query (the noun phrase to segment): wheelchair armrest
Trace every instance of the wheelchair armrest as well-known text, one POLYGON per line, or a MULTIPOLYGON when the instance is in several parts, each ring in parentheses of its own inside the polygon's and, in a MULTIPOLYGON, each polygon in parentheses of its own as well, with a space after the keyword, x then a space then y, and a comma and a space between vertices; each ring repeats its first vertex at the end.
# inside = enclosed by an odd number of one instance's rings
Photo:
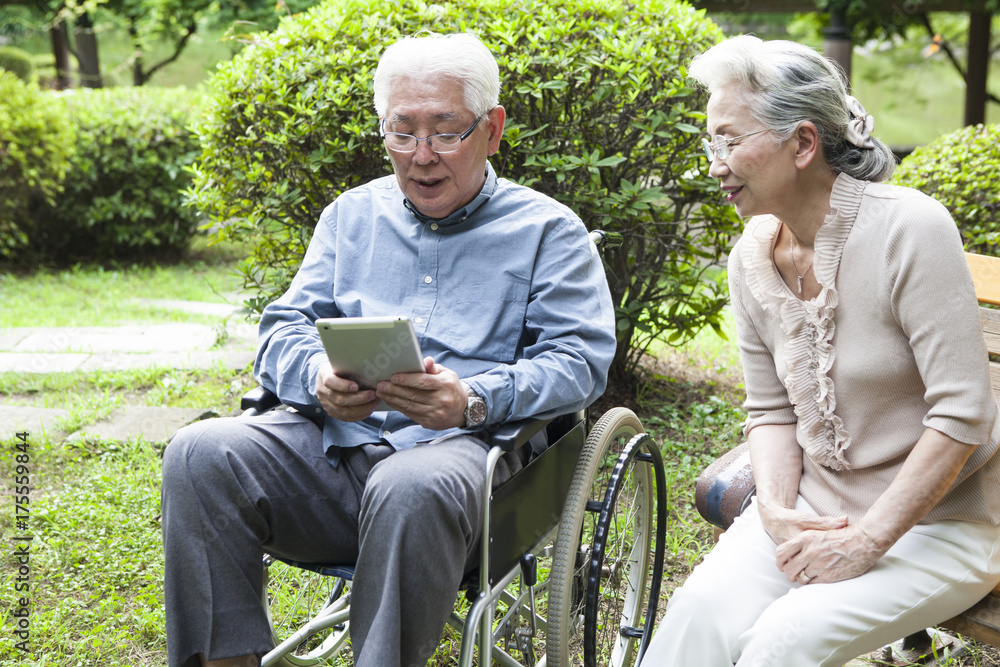
POLYGON ((601 253, 605 250, 618 248, 622 245, 624 240, 622 234, 615 232, 607 232, 603 230, 591 230, 589 234, 590 239, 601 253))
POLYGON ((696 507, 704 519, 723 530, 727 529, 749 504, 755 492, 755 485, 751 467, 748 445, 744 443, 718 459, 705 469, 698 478, 695 495, 696 507))
POLYGON ((489 444, 500 448, 506 452, 514 451, 529 443, 531 438, 543 430, 549 424, 551 420, 529 418, 506 423, 500 426, 489 438, 489 444))
POLYGON ((256 415, 263 414, 280 405, 280 401, 277 396, 269 390, 262 386, 257 386, 252 389, 243 395, 241 399, 240 408, 245 413, 250 410, 249 415, 256 415))

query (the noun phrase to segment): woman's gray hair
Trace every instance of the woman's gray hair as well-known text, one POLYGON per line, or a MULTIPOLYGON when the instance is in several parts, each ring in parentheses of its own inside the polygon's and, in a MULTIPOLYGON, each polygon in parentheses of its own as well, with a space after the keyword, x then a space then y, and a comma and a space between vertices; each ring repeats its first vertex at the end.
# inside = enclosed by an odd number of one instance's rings
POLYGON ((830 168, 859 179, 880 182, 890 179, 896 165, 896 158, 887 146, 873 137, 874 149, 859 148, 845 140, 845 131, 850 120, 844 76, 838 66, 809 47, 784 40, 764 41, 754 36, 744 35, 723 41, 695 58, 689 67, 689 75, 711 92, 733 84, 740 86, 746 93, 750 115, 771 131, 777 140, 784 141, 793 135, 801 122, 810 120, 817 128, 826 161, 830 168))
POLYGON ((458 33, 446 35, 424 33, 417 36, 403 38, 387 48, 381 57, 374 76, 374 102, 376 111, 381 119, 388 111, 392 89, 398 81, 409 78, 421 80, 437 77, 449 78, 463 85, 466 106, 479 118, 499 104, 499 68, 493 55, 477 37, 469 33, 458 33))

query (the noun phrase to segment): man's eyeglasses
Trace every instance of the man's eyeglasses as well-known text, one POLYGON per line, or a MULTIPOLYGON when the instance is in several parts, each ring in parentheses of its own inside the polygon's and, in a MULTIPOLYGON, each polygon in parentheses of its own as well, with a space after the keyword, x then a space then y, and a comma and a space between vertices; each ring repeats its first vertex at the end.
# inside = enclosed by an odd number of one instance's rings
POLYGON ((387 148, 395 152, 404 153, 411 153, 416 151, 420 141, 426 141, 430 149, 439 154, 451 153, 459 150, 463 141, 474 131, 482 117, 479 117, 469 129, 462 133, 445 133, 429 135, 425 138, 419 138, 411 134, 384 131, 385 120, 383 119, 380 129, 387 148))
POLYGON ((736 145, 739 140, 764 132, 769 131, 765 129, 738 136, 728 140, 721 135, 714 136, 712 141, 703 138, 702 141, 706 157, 711 162, 716 158, 724 160, 728 158, 731 152, 731 148, 736 145))

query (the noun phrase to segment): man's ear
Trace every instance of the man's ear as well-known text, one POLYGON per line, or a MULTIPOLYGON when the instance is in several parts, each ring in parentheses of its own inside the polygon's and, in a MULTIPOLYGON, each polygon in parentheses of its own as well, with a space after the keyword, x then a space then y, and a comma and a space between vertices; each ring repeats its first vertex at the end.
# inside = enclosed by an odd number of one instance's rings
POLYGON ((488 155, 492 156, 498 151, 505 124, 506 113, 503 106, 498 105, 489 112, 487 118, 490 135, 488 145, 488 155))
POLYGON ((807 167, 815 159, 822 156, 822 148, 817 128, 811 121, 803 121, 798 127, 792 138, 795 143, 796 148, 795 153, 795 159, 796 167, 803 169, 807 167))

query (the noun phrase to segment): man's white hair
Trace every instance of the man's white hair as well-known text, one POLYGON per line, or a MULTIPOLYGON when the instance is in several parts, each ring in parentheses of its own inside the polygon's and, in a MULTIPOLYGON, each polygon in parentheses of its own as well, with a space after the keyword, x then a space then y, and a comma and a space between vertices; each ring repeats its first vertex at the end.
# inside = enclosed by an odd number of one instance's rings
POLYGON ((466 107, 479 118, 499 104, 499 68, 493 55, 477 37, 470 33, 459 33, 444 35, 430 33, 405 38, 389 46, 381 57, 374 76, 374 103, 377 114, 381 118, 385 116, 388 110, 392 89, 397 82, 404 79, 424 80, 439 77, 450 78, 463 86, 466 107))

